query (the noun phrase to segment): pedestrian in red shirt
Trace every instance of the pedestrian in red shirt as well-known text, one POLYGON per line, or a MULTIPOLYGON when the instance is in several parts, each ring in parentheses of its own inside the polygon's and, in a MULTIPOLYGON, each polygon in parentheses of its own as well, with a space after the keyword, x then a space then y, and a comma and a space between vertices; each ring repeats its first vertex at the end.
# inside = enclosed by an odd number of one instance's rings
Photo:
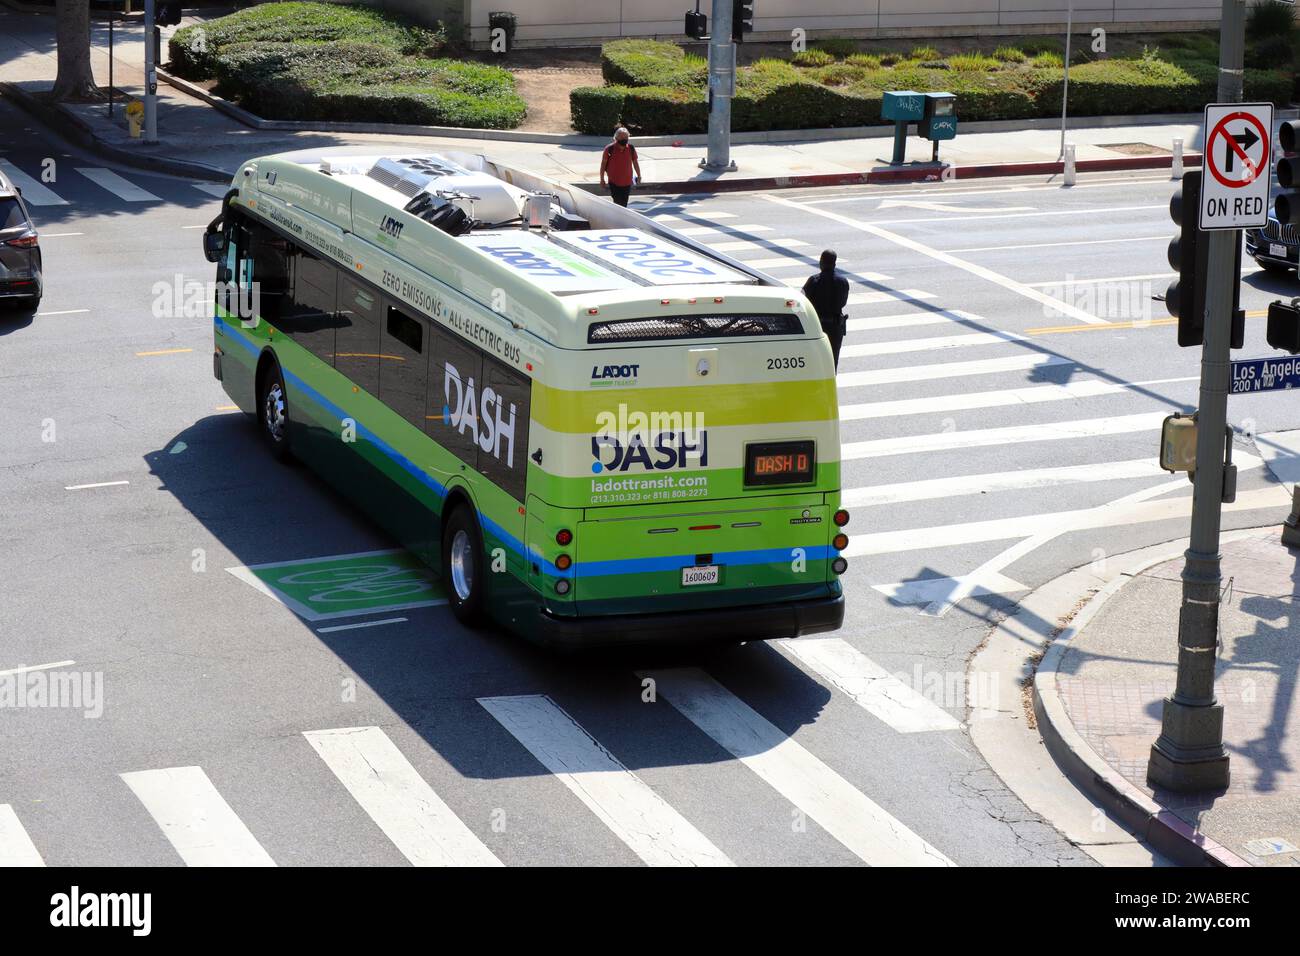
POLYGON ((632 187, 642 179, 641 172, 635 147, 630 144, 630 134, 627 128, 620 126, 615 132, 614 141, 605 147, 600 168, 600 182, 602 187, 607 185, 607 178, 612 201, 627 208, 632 187))

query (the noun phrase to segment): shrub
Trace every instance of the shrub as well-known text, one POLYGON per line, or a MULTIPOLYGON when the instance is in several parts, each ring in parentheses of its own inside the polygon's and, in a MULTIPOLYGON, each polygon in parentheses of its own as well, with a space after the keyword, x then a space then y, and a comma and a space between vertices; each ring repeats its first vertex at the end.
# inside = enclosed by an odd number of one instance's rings
POLYGON ((823 67, 835 62, 834 55, 822 49, 810 48, 794 55, 791 62, 802 67, 823 67))
POLYGON ((1064 59, 1062 55, 1054 51, 1047 51, 1036 54, 1033 58, 1031 62, 1034 67, 1041 68, 1063 68, 1064 64, 1064 59))
POLYGON ((1008 63, 1024 63, 1028 61, 1028 56, 1020 49, 1010 46, 1001 46, 996 49, 993 54, 993 58, 1000 61, 1008 63))
POLYGON ((1288 35, 1295 29, 1295 7, 1280 0, 1265 0, 1250 7, 1247 13, 1246 32, 1249 37, 1260 39, 1288 35))
POLYGON ((853 66, 871 69, 878 69, 882 64, 881 56, 874 54, 860 53, 856 53, 847 57, 845 62, 853 66))
POLYGON ((931 61, 940 59, 941 55, 938 50, 930 46, 919 46, 914 48, 909 55, 909 59, 914 60, 931 61))
POLYGON ((1252 68, 1265 69, 1292 68, 1295 61, 1295 51, 1292 39, 1288 36, 1273 36, 1251 44, 1247 48, 1245 56, 1245 65, 1252 68))
POLYGON ((996 70, 1002 65, 998 59, 980 54, 963 54, 949 57, 947 61, 948 65, 952 70, 966 72, 988 72, 996 70))
POLYGON ((905 56, 896 52, 888 51, 880 55, 880 61, 883 66, 893 66, 903 61, 905 56))
POLYGON ((847 58, 857 52, 858 46, 857 41, 850 38, 838 37, 818 39, 813 43, 814 48, 822 50, 839 59, 847 58))
POLYGON ((602 76, 607 84, 618 86, 673 86, 707 82, 707 60, 697 55, 689 55, 675 43, 653 40, 631 39, 615 41, 604 45, 601 58, 602 76))

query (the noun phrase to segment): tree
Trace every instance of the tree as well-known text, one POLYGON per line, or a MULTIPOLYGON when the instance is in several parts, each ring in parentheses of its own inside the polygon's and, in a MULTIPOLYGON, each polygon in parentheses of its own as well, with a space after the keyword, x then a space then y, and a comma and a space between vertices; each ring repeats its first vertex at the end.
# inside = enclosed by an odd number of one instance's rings
POLYGON ((90 19, 89 0, 56 0, 57 74, 53 90, 53 98, 58 101, 81 101, 100 98, 95 84, 91 63, 89 28, 90 19))

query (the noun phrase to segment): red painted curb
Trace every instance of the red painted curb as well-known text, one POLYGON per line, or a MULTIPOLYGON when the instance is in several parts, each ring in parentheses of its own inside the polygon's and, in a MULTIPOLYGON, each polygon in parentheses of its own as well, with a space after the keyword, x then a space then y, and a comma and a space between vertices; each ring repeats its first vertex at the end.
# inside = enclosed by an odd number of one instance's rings
MULTIPOLYGON (((986 164, 963 166, 938 166, 930 165, 875 169, 868 171, 787 176, 644 183, 637 188, 643 192, 704 193, 769 189, 806 188, 909 182, 938 182, 949 171, 948 179, 965 179, 1063 174, 1064 165, 1060 160, 1039 162, 986 164)), ((1172 156, 1158 155, 1085 160, 1076 161, 1077 172, 1096 172, 1171 168, 1172 156)), ((1188 167, 1200 166, 1202 159, 1201 154, 1189 153, 1184 155, 1184 165, 1188 167)), ((584 183, 582 187, 594 192, 600 191, 596 184, 584 183)))

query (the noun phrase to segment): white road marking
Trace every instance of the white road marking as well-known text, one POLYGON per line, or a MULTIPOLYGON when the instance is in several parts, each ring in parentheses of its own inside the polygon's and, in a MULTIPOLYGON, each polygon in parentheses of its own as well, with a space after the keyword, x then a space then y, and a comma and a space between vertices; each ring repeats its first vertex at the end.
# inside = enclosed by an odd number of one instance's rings
POLYGON ((387 619, 342 625, 318 628, 316 633, 329 633, 338 631, 367 628, 408 621, 409 619, 405 617, 396 617, 387 619))
POLYGON ((973 322, 982 322, 987 321, 981 317, 957 311, 926 311, 901 313, 863 318, 850 318, 847 323, 848 333, 899 328, 906 328, 942 324, 960 324, 961 318, 973 322))
POLYGON ((854 700, 858 705, 900 733, 910 733, 959 729, 961 725, 956 718, 840 638, 804 638, 776 642, 784 651, 854 700))
MULTIPOLYGON (((1004 185, 981 187, 948 188, 933 184, 918 192, 898 194, 893 198, 920 198, 1009 194, 1028 192, 1061 192, 1060 184, 1027 186, 1021 185, 1004 185)), ((1091 179, 1077 183, 1071 191, 1087 188, 1102 188, 1115 185, 1154 184, 1169 185, 1171 181, 1167 173, 1163 175, 1143 177, 1134 176, 1108 179, 1091 179)), ((835 193, 825 198, 808 199, 809 203, 825 204, 849 202, 872 201, 879 198, 884 191, 894 187, 869 187, 864 191, 853 193, 835 193)))
POLYGON ((232 187, 228 185, 224 185, 211 183, 192 183, 193 187, 208 194, 217 198, 222 199, 232 187))
POLYGON ((843 388, 917 381, 946 381, 966 376, 1038 369, 1062 365, 1075 365, 1074 361, 1060 356, 1043 353, 1026 352, 1021 354, 994 359, 921 365, 868 371, 840 372, 836 377, 837 387, 843 388))
POLYGON ((937 336, 914 339, 844 345, 841 350, 841 358, 888 355, 922 351, 938 351, 961 347, 981 346, 1029 341, 1027 336, 1012 332, 992 331, 946 336, 937 336))
POLYGON ((161 202, 160 198, 108 169, 100 168, 83 168, 77 167, 76 171, 108 192, 127 202, 161 202))
POLYGON ((960 223, 1021 218, 1031 218, 1068 215, 1076 216, 1081 215, 1093 216, 1106 214, 1152 210, 1156 209, 1165 210, 1169 207, 1167 203, 1157 204, 1114 207, 1094 209, 1064 209, 1044 211, 1001 214, 933 217, 909 219, 875 220, 863 224, 878 225, 892 225, 930 223, 960 223))
POLYGON ((842 444, 841 460, 912 454, 1045 441, 1086 439, 1160 429, 1168 413, 1162 411, 1149 413, 1018 426, 1005 426, 895 437, 842 444))
POLYGON ((85 309, 73 309, 71 310, 67 310, 44 312, 37 313, 40 316, 49 316, 87 313, 91 310, 85 309))
POLYGON ((927 300, 935 298, 934 294, 919 289, 903 289, 899 290, 879 290, 867 292, 859 292, 849 293, 847 305, 862 305, 888 303, 906 300, 927 300))
POLYGON ((8 179, 21 189, 23 198, 27 204, 38 206, 61 205, 69 205, 67 201, 41 182, 29 176, 8 160, 0 159, 0 168, 5 174, 8 179))
POLYGON ((189 766, 125 773, 120 775, 154 819, 187 866, 274 866, 272 859, 223 798, 200 767, 189 766))
POLYGON ((764 242, 740 240, 718 243, 705 243, 714 250, 721 252, 740 252, 744 251, 770 253, 782 247, 789 248, 808 246, 807 242, 799 240, 786 238, 787 239, 770 239, 764 242))
MULTIPOLYGON (((873 589, 885 595, 897 604, 910 606, 917 605, 928 605, 947 600, 960 589, 967 588, 965 577, 945 577, 878 585, 873 585, 873 589)), ((972 595, 1008 595, 1029 589, 1025 586, 1000 574, 988 574, 965 593, 972 595)))
POLYGON ((641 672, 639 676, 654 679, 657 692, 683 715, 861 859, 874 866, 953 866, 948 858, 851 785, 845 779, 699 669, 685 668, 641 672))
MULTIPOLYGON (((1166 477, 1153 455, 1146 458, 1068 466, 1015 470, 1003 472, 925 479, 847 489, 841 492, 841 504, 847 508, 860 508, 917 501, 942 500, 971 495, 1117 480, 1166 477)), ((1239 452, 1234 454, 1234 460, 1244 456, 1239 452)))
POLYGON ((85 234, 82 232, 65 232, 63 233, 40 233, 40 238, 43 239, 81 236, 85 234))
POLYGON ((1122 393, 1167 384, 1196 382, 1196 375, 1140 382, 1112 382, 1096 379, 1081 380, 1067 383, 1026 386, 1011 389, 964 393, 846 405, 840 407, 840 421, 890 417, 918 414, 942 414, 973 409, 1027 405, 1060 400, 1074 400, 1122 393))
POLYGON ((698 236, 716 233, 722 233, 728 235, 767 232, 773 231, 772 227, 758 224, 734 225, 729 224, 716 226, 702 225, 695 225, 673 229, 679 234, 689 236, 698 236))
POLYGON ((65 486, 65 490, 80 490, 104 487, 128 485, 129 481, 125 480, 85 484, 70 486, 65 486))
POLYGON ((654 866, 729 866, 733 863, 688 821, 585 731, 568 713, 543 694, 522 696, 479 698, 479 703, 645 863, 654 866))
POLYGON ((1124 276, 1091 278, 1074 275, 1069 276, 1064 279, 1026 283, 1030 288, 1064 288, 1074 286, 1085 286, 1104 283, 1111 283, 1134 282, 1144 280, 1170 278, 1178 274, 1170 272, 1144 274, 1124 276))
MULTIPOLYGON (((1139 506, 1129 501, 1116 506, 1020 516, 851 536, 848 548, 843 552, 846 557, 889 554, 994 542, 1016 538, 1032 539, 1050 525, 1053 537, 1069 532, 1185 518, 1190 515, 1191 497, 1186 495, 1162 501, 1144 502, 1139 506)), ((1289 506, 1289 495, 1278 486, 1238 494, 1237 502, 1223 505, 1224 513, 1289 506)), ((1149 497, 1191 488, 1185 477, 1139 492, 1149 497)), ((1000 572, 1013 561, 999 562, 1000 566, 984 568, 980 573, 1000 572)), ((981 575, 971 574, 962 577, 978 583, 981 575)), ((1029 551, 1023 551, 1012 560, 1017 560, 1029 551)))
POLYGON ((1167 242, 1172 238, 1168 235, 1159 236, 1127 237, 1108 239, 1034 243, 1018 245, 1006 245, 954 248, 943 250, 950 253, 963 253, 1012 250, 1037 249, 1052 247, 1059 247, 1153 241, 1160 240, 1167 242))
MULTIPOLYGON (((767 194, 762 197, 769 201, 833 220, 876 236, 999 285, 1003 288, 1044 305, 1050 306, 1057 312, 1091 324, 1097 324, 1104 321, 1079 308, 1065 303, 995 271, 952 255, 886 229, 877 224, 796 202, 782 197, 767 194)), ((1036 216, 1062 213, 1063 212, 1010 214, 1013 216, 1036 216)), ((1104 214, 1108 210, 1087 210, 1089 217, 1104 214)), ((1079 215, 1079 210, 1066 210, 1071 215, 1079 215)), ((1007 218, 999 215, 979 218, 1007 218)))
POLYGON ((500 861, 467 827, 425 781, 380 727, 356 727, 304 732, 304 737, 363 809, 413 866, 501 866, 500 861))
POLYGON ((674 210, 671 214, 651 216, 656 221, 697 221, 701 219, 713 220, 738 218, 737 214, 723 211, 711 211, 701 210, 697 213, 693 210, 676 207, 659 207, 674 210))
POLYGON ((46 670, 71 666, 77 662, 71 660, 50 663, 37 665, 25 666, 4 670, 0 670, 0 677, 41 670, 46 670))
POLYGON ((745 265, 758 269, 772 269, 797 267, 811 271, 815 271, 818 267, 807 259, 780 256, 755 260, 745 260, 745 265))
POLYGON ((943 201, 924 201, 887 198, 880 202, 876 209, 883 209, 901 207, 908 207, 938 212, 951 213, 974 213, 978 214, 993 213, 1026 212, 1034 211, 1037 207, 1021 206, 981 207, 974 207, 943 201))
POLYGON ((12 808, 10 804, 0 804, 0 867, 44 867, 45 863, 12 808))

